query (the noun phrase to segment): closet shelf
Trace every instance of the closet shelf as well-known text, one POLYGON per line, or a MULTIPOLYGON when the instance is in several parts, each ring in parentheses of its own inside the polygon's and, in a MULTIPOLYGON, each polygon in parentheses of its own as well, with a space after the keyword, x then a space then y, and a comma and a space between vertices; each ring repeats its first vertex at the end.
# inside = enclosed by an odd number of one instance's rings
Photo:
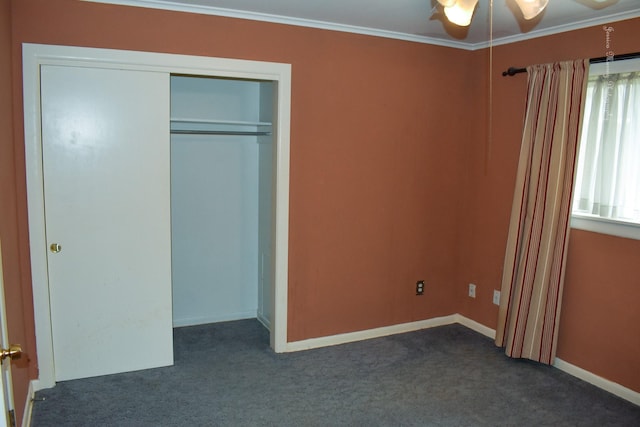
POLYGON ((271 131, 272 123, 268 122, 241 121, 227 120, 212 120, 192 118, 184 118, 171 118, 171 134, 194 135, 235 135, 258 136, 266 136, 271 135, 271 131))
POLYGON ((170 119, 172 123, 179 124, 209 124, 213 125, 246 126, 271 126, 272 122, 250 121, 224 120, 212 120, 208 119, 188 118, 177 117, 170 119))

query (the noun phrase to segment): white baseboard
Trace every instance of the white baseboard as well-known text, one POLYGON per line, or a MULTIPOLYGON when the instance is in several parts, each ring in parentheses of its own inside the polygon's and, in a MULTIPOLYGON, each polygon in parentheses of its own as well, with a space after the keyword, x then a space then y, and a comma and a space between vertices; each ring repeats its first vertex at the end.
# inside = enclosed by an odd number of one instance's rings
POLYGON ((31 380, 29 384, 28 390, 25 402, 22 422, 21 425, 23 427, 30 427, 31 423, 32 414, 34 398, 35 398, 35 393, 38 389, 38 380, 31 380))
POLYGON ((177 319, 173 319, 173 327, 179 327, 192 326, 204 324, 223 322, 228 321, 241 320, 245 319, 256 318, 257 309, 251 311, 231 313, 220 315, 201 317, 187 318, 177 319))
POLYGON ((446 316, 425 320, 360 331, 310 339, 292 342, 287 343, 287 347, 286 351, 298 351, 353 342, 396 334, 409 332, 441 326, 457 323, 493 339, 495 338, 495 330, 487 327, 479 323, 459 314, 455 314, 446 316))
POLYGON ((411 332, 423 329, 457 323, 456 314, 442 317, 419 321, 389 326, 366 330, 304 340, 287 343, 285 351, 289 352, 305 350, 348 343, 402 333, 411 332))
MULTIPOLYGON (((479 323, 460 314, 452 315, 414 322, 354 332, 287 343, 286 351, 291 352, 342 344, 396 334, 409 332, 456 323, 475 331, 491 339, 495 339, 496 334, 495 330, 479 323)), ((573 376, 598 387, 632 403, 640 406, 640 393, 594 374, 560 359, 556 358, 553 366, 573 376)))
MULTIPOLYGON (((359 331, 286 343, 286 353, 342 344, 420 330, 457 323, 494 340, 497 331, 459 314, 445 316, 413 322, 359 331)), ((553 366, 573 376, 611 393, 632 403, 640 406, 640 393, 578 367, 556 357, 553 366)), ((26 427, 30 425, 33 400, 36 391, 40 390, 38 380, 31 380, 26 402, 22 426, 26 427)), ((267 328, 267 319, 258 318, 267 328)), ((239 318, 256 318, 254 314, 239 318)), ((175 323, 174 327, 188 326, 175 323)), ((235 320, 240 320, 237 318, 214 321, 235 320)))
POLYGON ((490 328, 464 316, 459 314, 455 314, 456 322, 485 336, 494 340, 496 335, 496 330, 490 328))
POLYGON ((263 313, 258 313, 257 318, 257 319, 267 330, 271 332, 271 323, 267 317, 265 317, 263 313))
MULTIPOLYGON (((619 384, 601 377, 597 375, 562 360, 556 357, 553 366, 575 377, 602 389, 630 402, 640 406, 640 393, 625 387, 619 384)), ((496 331, 477 322, 456 313, 458 323, 486 336, 495 340, 496 331)))
POLYGON ((640 393, 625 387, 619 384, 601 377, 597 375, 562 360, 556 357, 553 366, 573 376, 611 393, 636 405, 640 406, 640 393))

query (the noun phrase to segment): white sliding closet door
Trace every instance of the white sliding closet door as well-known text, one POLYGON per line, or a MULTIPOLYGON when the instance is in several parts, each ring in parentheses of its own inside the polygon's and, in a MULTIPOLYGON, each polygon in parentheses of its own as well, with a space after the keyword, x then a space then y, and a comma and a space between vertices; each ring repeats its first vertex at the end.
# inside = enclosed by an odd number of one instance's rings
POLYGON ((172 332, 170 208, 169 79, 168 73, 55 66, 41 66, 42 134, 47 246, 48 270, 55 377, 59 381, 169 365, 173 363, 172 332))

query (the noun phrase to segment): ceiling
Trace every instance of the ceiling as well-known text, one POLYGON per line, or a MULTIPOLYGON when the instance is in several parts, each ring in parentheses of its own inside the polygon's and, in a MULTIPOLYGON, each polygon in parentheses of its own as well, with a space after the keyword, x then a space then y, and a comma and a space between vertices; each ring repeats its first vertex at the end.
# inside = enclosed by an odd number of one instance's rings
POLYGON ((164 9, 273 22, 365 34, 468 49, 486 48, 490 40, 495 44, 502 44, 555 33, 632 18, 640 16, 640 0, 607 0, 600 2, 593 0, 551 0, 543 13, 529 22, 524 20, 513 0, 493 0, 493 14, 490 6, 491 0, 479 0, 472 23, 468 28, 457 27, 446 20, 436 0, 182 0, 84 0, 96 2, 164 9))

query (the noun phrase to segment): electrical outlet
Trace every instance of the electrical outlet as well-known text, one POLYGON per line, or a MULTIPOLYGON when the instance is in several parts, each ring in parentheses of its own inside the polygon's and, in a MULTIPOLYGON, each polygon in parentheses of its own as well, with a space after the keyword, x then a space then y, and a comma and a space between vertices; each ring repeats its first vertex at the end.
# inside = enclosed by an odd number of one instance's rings
POLYGON ((474 298, 476 297, 476 285, 472 283, 469 284, 468 293, 469 297, 474 298))
POLYGON ((424 280, 421 280, 416 282, 416 295, 423 295, 424 291, 424 280))
POLYGON ((501 291, 495 290, 493 292, 493 304, 497 305, 501 305, 500 304, 501 291))

